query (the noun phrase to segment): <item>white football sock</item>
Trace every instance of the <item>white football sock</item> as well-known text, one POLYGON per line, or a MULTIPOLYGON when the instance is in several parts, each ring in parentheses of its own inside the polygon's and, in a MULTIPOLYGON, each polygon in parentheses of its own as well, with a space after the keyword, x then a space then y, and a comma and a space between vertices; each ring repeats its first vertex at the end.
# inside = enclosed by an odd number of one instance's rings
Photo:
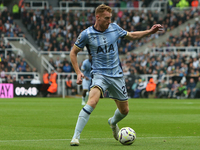
POLYGON ((86 104, 80 112, 79 115, 76 125, 75 130, 73 137, 73 139, 76 138, 76 139, 80 139, 80 135, 82 131, 89 119, 89 117, 92 111, 94 110, 92 106, 91 108, 91 106, 86 104))
POLYGON ((89 93, 87 90, 85 98, 85 102, 87 102, 88 101, 89 93))
POLYGON ((118 108, 117 108, 115 112, 113 117, 111 119, 111 124, 114 125, 115 125, 127 115, 121 114, 121 113, 118 108))
POLYGON ((85 97, 82 96, 82 101, 86 102, 85 101, 85 97))

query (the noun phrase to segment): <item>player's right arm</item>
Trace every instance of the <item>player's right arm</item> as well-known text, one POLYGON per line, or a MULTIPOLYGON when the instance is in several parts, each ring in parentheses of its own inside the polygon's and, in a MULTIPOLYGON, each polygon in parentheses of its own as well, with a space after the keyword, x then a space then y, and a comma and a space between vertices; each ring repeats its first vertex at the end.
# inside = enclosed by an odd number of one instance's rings
POLYGON ((77 60, 77 55, 79 51, 81 51, 80 47, 79 49, 75 44, 72 48, 71 53, 70 51, 70 56, 71 62, 77 75, 77 84, 82 84, 82 78, 84 78, 84 75, 79 68, 79 66, 77 60))
POLYGON ((76 41, 73 47, 72 48, 71 53, 70 51, 70 56, 71 62, 77 75, 77 84, 81 84, 82 82, 82 78, 84 78, 84 75, 79 68, 78 62, 77 60, 77 56, 78 52, 82 50, 86 44, 87 42, 87 34, 85 30, 82 32, 81 32, 76 41))

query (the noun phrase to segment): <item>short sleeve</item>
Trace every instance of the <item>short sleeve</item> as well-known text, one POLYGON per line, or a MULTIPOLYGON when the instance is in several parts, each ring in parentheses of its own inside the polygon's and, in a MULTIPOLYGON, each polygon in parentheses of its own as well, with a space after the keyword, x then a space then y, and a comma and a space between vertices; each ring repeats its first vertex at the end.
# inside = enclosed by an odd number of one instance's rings
POLYGON ((86 35, 86 30, 85 30, 81 32, 78 37, 75 43, 75 44, 78 48, 83 49, 86 44, 87 44, 88 38, 87 33, 86 35))
POLYGON ((119 37, 123 38, 124 37, 127 35, 127 31, 123 29, 118 25, 115 23, 113 23, 113 24, 117 30, 118 32, 119 37))

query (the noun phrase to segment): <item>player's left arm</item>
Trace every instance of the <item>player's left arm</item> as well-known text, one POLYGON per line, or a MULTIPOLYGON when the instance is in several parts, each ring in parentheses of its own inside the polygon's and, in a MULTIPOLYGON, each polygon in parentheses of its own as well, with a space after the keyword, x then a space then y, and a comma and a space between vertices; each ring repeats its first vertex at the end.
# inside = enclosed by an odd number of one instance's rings
POLYGON ((162 31, 163 26, 159 24, 156 24, 152 26, 150 30, 140 31, 130 32, 129 31, 125 37, 126 39, 131 40, 135 40, 140 39, 146 36, 156 33, 158 31, 162 31))

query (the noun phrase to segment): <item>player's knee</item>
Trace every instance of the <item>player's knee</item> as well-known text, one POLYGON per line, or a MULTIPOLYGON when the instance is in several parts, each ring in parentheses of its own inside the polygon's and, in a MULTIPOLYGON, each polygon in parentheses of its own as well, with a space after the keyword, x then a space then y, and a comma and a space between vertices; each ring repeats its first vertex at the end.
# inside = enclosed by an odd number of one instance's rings
POLYGON ((129 112, 129 108, 126 109, 124 114, 127 115, 129 112))
POLYGON ((121 110, 121 112, 123 115, 127 115, 129 112, 129 108, 125 108, 121 110))
POLYGON ((87 103, 89 105, 93 107, 94 108, 95 108, 98 102, 99 101, 91 100, 89 99, 87 103))

